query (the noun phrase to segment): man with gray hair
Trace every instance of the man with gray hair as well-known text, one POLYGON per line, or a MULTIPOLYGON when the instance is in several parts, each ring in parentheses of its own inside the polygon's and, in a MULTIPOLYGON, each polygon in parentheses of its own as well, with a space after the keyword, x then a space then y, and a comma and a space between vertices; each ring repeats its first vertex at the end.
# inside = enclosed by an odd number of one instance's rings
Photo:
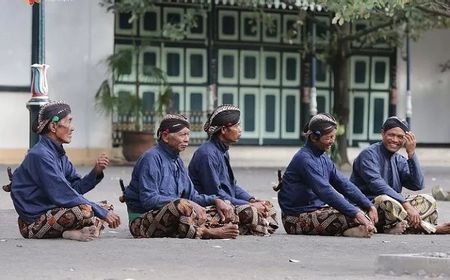
POLYGON ((129 185, 125 190, 124 195, 128 210, 130 232, 134 237, 139 238, 167 237, 208 239, 215 238, 235 238, 239 235, 238 224, 244 224, 249 222, 238 218, 234 213, 233 206, 225 202, 217 196, 213 195, 199 194, 194 188, 179 153, 185 150, 189 143, 190 123, 183 115, 168 114, 163 119, 158 130, 158 144, 147 151, 138 159, 132 173, 132 177, 129 185))
POLYGON ((257 199, 237 184, 231 165, 228 151, 230 146, 238 142, 241 136, 240 117, 240 109, 233 105, 221 105, 214 110, 204 125, 204 131, 207 132, 209 139, 196 150, 189 164, 189 174, 193 182, 196 189, 201 193, 212 195, 216 195, 236 206, 236 214, 243 220, 253 221, 250 226, 240 226, 240 234, 266 235, 272 233, 278 228, 278 224, 276 220, 276 212, 273 206, 269 201, 257 199))
POLYGON ((302 148, 294 155, 283 176, 278 198, 279 204, 282 211, 282 219, 285 230, 289 234, 324 235, 358 237, 370 237, 375 231, 374 225, 378 218, 376 209, 370 201, 362 194, 360 190, 338 171, 330 158, 326 153, 334 143, 336 135, 337 123, 331 115, 325 113, 321 113, 312 117, 303 130, 307 140, 302 148))
POLYGON ((74 129, 72 122, 72 116, 70 106, 62 101, 47 103, 40 108, 38 118, 34 126, 34 131, 40 135, 39 141, 30 149, 21 165, 13 173, 11 185, 11 196, 16 210, 19 215, 18 223, 20 232, 24 238, 42 239, 47 238, 61 238, 83 241, 89 241, 99 236, 105 222, 113 229, 120 225, 120 217, 112 211, 112 206, 105 203, 97 204, 86 199, 83 195, 93 189, 104 177, 103 171, 109 164, 109 160, 106 154, 101 154, 97 159, 94 167, 88 175, 81 177, 66 155, 63 145, 71 142, 74 129))
POLYGON ((424 179, 416 152, 416 137, 410 130, 407 123, 395 116, 386 119, 381 128, 382 141, 373 144, 362 151, 354 161, 351 180, 376 205, 380 218, 377 227, 380 232, 392 234, 413 233, 450 233, 450 223, 437 225, 437 208, 435 199, 429 194, 409 195, 405 198, 401 193, 403 187, 413 191, 424 190, 424 179), (407 158, 397 153, 404 145, 407 158))

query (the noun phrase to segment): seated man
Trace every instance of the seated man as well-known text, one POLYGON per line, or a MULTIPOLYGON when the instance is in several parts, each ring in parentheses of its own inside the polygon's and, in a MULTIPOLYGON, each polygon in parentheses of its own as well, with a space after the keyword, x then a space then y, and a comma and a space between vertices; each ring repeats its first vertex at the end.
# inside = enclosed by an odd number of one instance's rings
POLYGON ((21 165, 13 173, 11 185, 11 195, 15 209, 19 215, 18 223, 20 232, 24 238, 62 238, 84 241, 89 241, 99 236, 100 231, 103 227, 103 219, 112 229, 120 226, 120 218, 112 210, 112 205, 106 209, 97 204, 86 199, 83 195, 94 188, 104 177, 103 170, 109 165, 109 159, 105 154, 101 154, 98 158, 95 166, 89 174, 82 178, 78 174, 66 155, 63 145, 71 142, 73 129, 71 111, 70 106, 62 102, 50 102, 41 107, 35 129, 36 133, 40 134, 40 140, 29 151, 21 165))
POLYGON ((239 219, 234 213, 233 207, 217 197, 212 195, 202 195, 195 190, 181 159, 178 154, 185 150, 189 141, 190 125, 187 119, 181 115, 173 115, 169 114, 164 117, 157 132, 158 140, 157 145, 147 151, 138 159, 132 173, 132 177, 129 185, 125 190, 124 194, 129 216, 129 226, 131 234, 137 238, 164 237, 193 238, 236 238, 239 233, 238 227, 239 219), (213 205, 217 207, 204 207, 213 205))
POLYGON ((450 233, 450 224, 444 224, 436 226, 437 220, 436 201, 432 196, 424 194, 411 195, 404 198, 401 193, 403 187, 416 191, 424 189, 424 179, 415 150, 416 146, 416 137, 409 129, 407 123, 394 116, 387 119, 381 128, 382 141, 374 144, 363 150, 354 161, 351 180, 368 198, 373 200, 380 217, 377 227, 380 232, 395 234, 424 232, 431 233, 450 233), (405 145, 407 158, 397 152, 405 145))
POLYGON ((368 199, 363 195, 360 190, 338 171, 330 158, 325 152, 329 150, 335 141, 337 124, 334 118, 328 114, 317 114, 311 118, 304 130, 307 139, 303 147, 294 156, 284 173, 278 197, 279 204, 282 211, 282 221, 287 234, 330 235, 341 235, 353 237, 370 237, 375 231, 374 224, 378 218, 376 209, 368 199))
POLYGON ((254 219, 254 223, 248 228, 241 227, 241 234, 247 234, 266 235, 273 232, 278 228, 278 224, 276 220, 276 212, 273 206, 269 201, 259 200, 254 197, 237 184, 230 163, 228 150, 230 146, 238 141, 241 135, 241 130, 239 121, 240 117, 240 109, 232 105, 223 105, 216 108, 210 116, 204 127, 205 133, 206 131, 210 139, 204 143, 197 149, 192 158, 189 165, 189 174, 197 191, 200 193, 211 195, 217 195, 221 198, 229 201, 236 206, 237 215, 243 211, 257 213, 259 219, 254 219))

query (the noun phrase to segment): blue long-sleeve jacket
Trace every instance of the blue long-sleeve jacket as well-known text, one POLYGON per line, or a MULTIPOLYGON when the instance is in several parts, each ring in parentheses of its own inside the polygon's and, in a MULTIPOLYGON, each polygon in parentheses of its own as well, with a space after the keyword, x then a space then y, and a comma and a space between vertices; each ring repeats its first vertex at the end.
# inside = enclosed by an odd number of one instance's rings
POLYGON ((292 215, 297 215, 302 213, 315 211, 326 206, 327 204, 347 216, 354 218, 359 210, 354 204, 364 210, 368 210, 373 205, 361 192, 358 188, 339 172, 329 157, 322 151, 315 148, 311 142, 307 141, 303 147, 294 156, 287 168, 283 176, 282 187, 278 195, 279 204, 283 214, 292 215))
POLYGON ((188 176, 188 172, 178 154, 172 151, 166 144, 159 142, 156 146, 145 152, 137 161, 132 173, 132 177, 129 185, 125 191, 125 196, 128 209, 132 212, 139 213, 144 213, 153 210, 158 210, 171 201, 181 198, 192 200, 202 206, 213 205, 216 198, 215 196, 203 195, 199 194, 194 188, 192 182, 188 176))
POLYGON ((248 204, 252 196, 237 184, 229 162, 228 146, 227 146, 219 140, 217 136, 213 136, 212 138, 201 145, 195 152, 189 164, 189 174, 196 190, 200 193, 217 195, 224 200, 228 200, 234 205, 239 205, 248 204))
POLYGON ((63 147, 46 136, 41 136, 39 141, 30 149, 21 165, 14 171, 12 180, 11 191, 11 196, 15 208, 21 219, 28 223, 34 222, 37 218, 51 209, 62 207, 68 208, 83 204, 88 204, 92 206, 95 215, 103 219, 107 216, 107 210, 92 202, 82 196, 95 187, 103 178, 103 174, 97 176, 94 169, 82 179, 77 173, 74 167, 66 155, 63 147))
POLYGON ((371 200, 376 196, 385 194, 402 203, 406 200, 401 194, 403 187, 416 191, 424 188, 424 179, 416 154, 410 160, 397 153, 389 152, 384 146, 382 142, 378 142, 373 144, 361 152, 355 160, 353 164, 353 171, 350 179, 354 184, 358 186, 365 195, 371 200))

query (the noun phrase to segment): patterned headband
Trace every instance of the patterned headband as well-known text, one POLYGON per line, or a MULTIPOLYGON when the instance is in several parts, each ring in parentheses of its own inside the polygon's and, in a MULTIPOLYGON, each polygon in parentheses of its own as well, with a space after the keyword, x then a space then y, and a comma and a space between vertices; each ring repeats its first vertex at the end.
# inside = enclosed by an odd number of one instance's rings
POLYGON ((162 132, 166 131, 170 133, 178 132, 179 131, 186 127, 190 129, 190 124, 188 120, 184 115, 178 114, 167 114, 163 119, 161 122, 157 132, 157 136, 158 138, 161 136, 162 132))
POLYGON ((310 120, 304 128, 304 133, 307 135, 312 134, 312 133, 319 137, 327 131, 332 128, 335 128, 337 125, 335 118, 331 115, 327 113, 319 113, 311 118, 310 120))
POLYGON ((233 125, 239 122, 240 114, 240 109, 236 106, 229 104, 225 104, 216 108, 206 122, 203 128, 206 133, 210 136, 214 134, 222 128, 228 126, 233 125))
POLYGON ((390 129, 398 127, 402 129, 403 131, 408 132, 409 130, 409 128, 408 123, 407 123, 396 116, 391 116, 383 123, 382 128, 385 132, 386 131, 390 129))
POLYGON ((36 133, 41 134, 43 130, 50 121, 54 122, 58 122, 66 116, 71 113, 71 109, 69 105, 62 101, 54 101, 45 104, 41 107, 38 116, 38 121, 36 129, 36 133))

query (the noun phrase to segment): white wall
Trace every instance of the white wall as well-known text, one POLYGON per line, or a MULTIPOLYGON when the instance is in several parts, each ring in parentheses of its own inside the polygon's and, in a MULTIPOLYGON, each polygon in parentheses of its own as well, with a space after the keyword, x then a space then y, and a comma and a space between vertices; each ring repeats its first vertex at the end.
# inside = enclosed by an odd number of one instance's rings
MULTIPOLYGON (((0 33, 0 71, 0 85, 5 86, 29 86, 30 82, 31 40, 31 9, 22 1, 0 1, 0 21, 2 30, 0 33)), ((29 113, 26 107, 26 102, 30 97, 30 93, 0 92, 0 110, 1 114, 0 131, 2 131, 0 139, 0 148, 14 148, 27 147, 29 142, 28 134, 29 118, 29 113)))
MULTIPOLYGON (((107 55, 113 52, 114 28, 113 15, 99 6, 97 0, 46 0, 45 5, 45 29, 46 64, 50 65, 47 76, 49 87, 49 97, 53 100, 64 100, 71 105, 74 118, 75 132, 70 148, 111 148, 111 124, 110 117, 100 114, 95 107, 94 95, 102 80, 107 76, 105 67, 101 62, 107 55)), ((24 1, 0 1, 0 21, 2 25, 0 52, 0 61, 7 62, 0 64, 0 85, 17 86, 29 86, 31 57, 31 7, 24 1)), ((25 106, 32 94, 26 93, 10 93, 0 92, 0 110, 4 121, 0 122, 0 131, 6 132, 0 138, 0 148, 28 148, 28 140, 29 113, 25 106)))
POLYGON ((26 102, 30 99, 30 95, 23 93, 19 93, 15 92, 11 93, 7 92, 0 92, 0 109, 2 122, 0 120, 0 131, 2 131, 0 138, 0 148, 12 149, 21 148, 25 148, 29 146, 29 112, 26 107, 26 102))
POLYGON ((23 1, 0 1, 0 21, 1 25, 0 40, 0 62, 0 85, 24 86, 29 84, 30 80, 31 44, 31 8, 23 1))
MULTIPOLYGON (((411 123, 412 129, 416 135, 418 143, 450 143, 450 70, 441 74, 439 64, 450 60, 450 30, 436 30, 423 35, 420 40, 411 44, 412 59, 411 64, 411 80, 412 102, 413 113, 411 119, 411 123)), ((398 57, 398 75, 399 97, 398 116, 405 118, 406 116, 405 104, 406 98, 406 62, 400 58, 405 55, 405 51, 399 50, 398 57)))
POLYGON ((113 52, 114 28, 113 16, 98 5, 98 1, 87 0, 58 1, 54 0, 46 2, 46 38, 47 54, 46 61, 50 66, 48 77, 49 87, 49 95, 53 100, 63 99, 71 105, 74 117, 75 131, 73 141, 70 147, 75 148, 94 148, 111 146, 111 123, 110 118, 103 116, 96 110, 94 97, 96 90, 106 75, 105 66, 100 62, 113 52))

